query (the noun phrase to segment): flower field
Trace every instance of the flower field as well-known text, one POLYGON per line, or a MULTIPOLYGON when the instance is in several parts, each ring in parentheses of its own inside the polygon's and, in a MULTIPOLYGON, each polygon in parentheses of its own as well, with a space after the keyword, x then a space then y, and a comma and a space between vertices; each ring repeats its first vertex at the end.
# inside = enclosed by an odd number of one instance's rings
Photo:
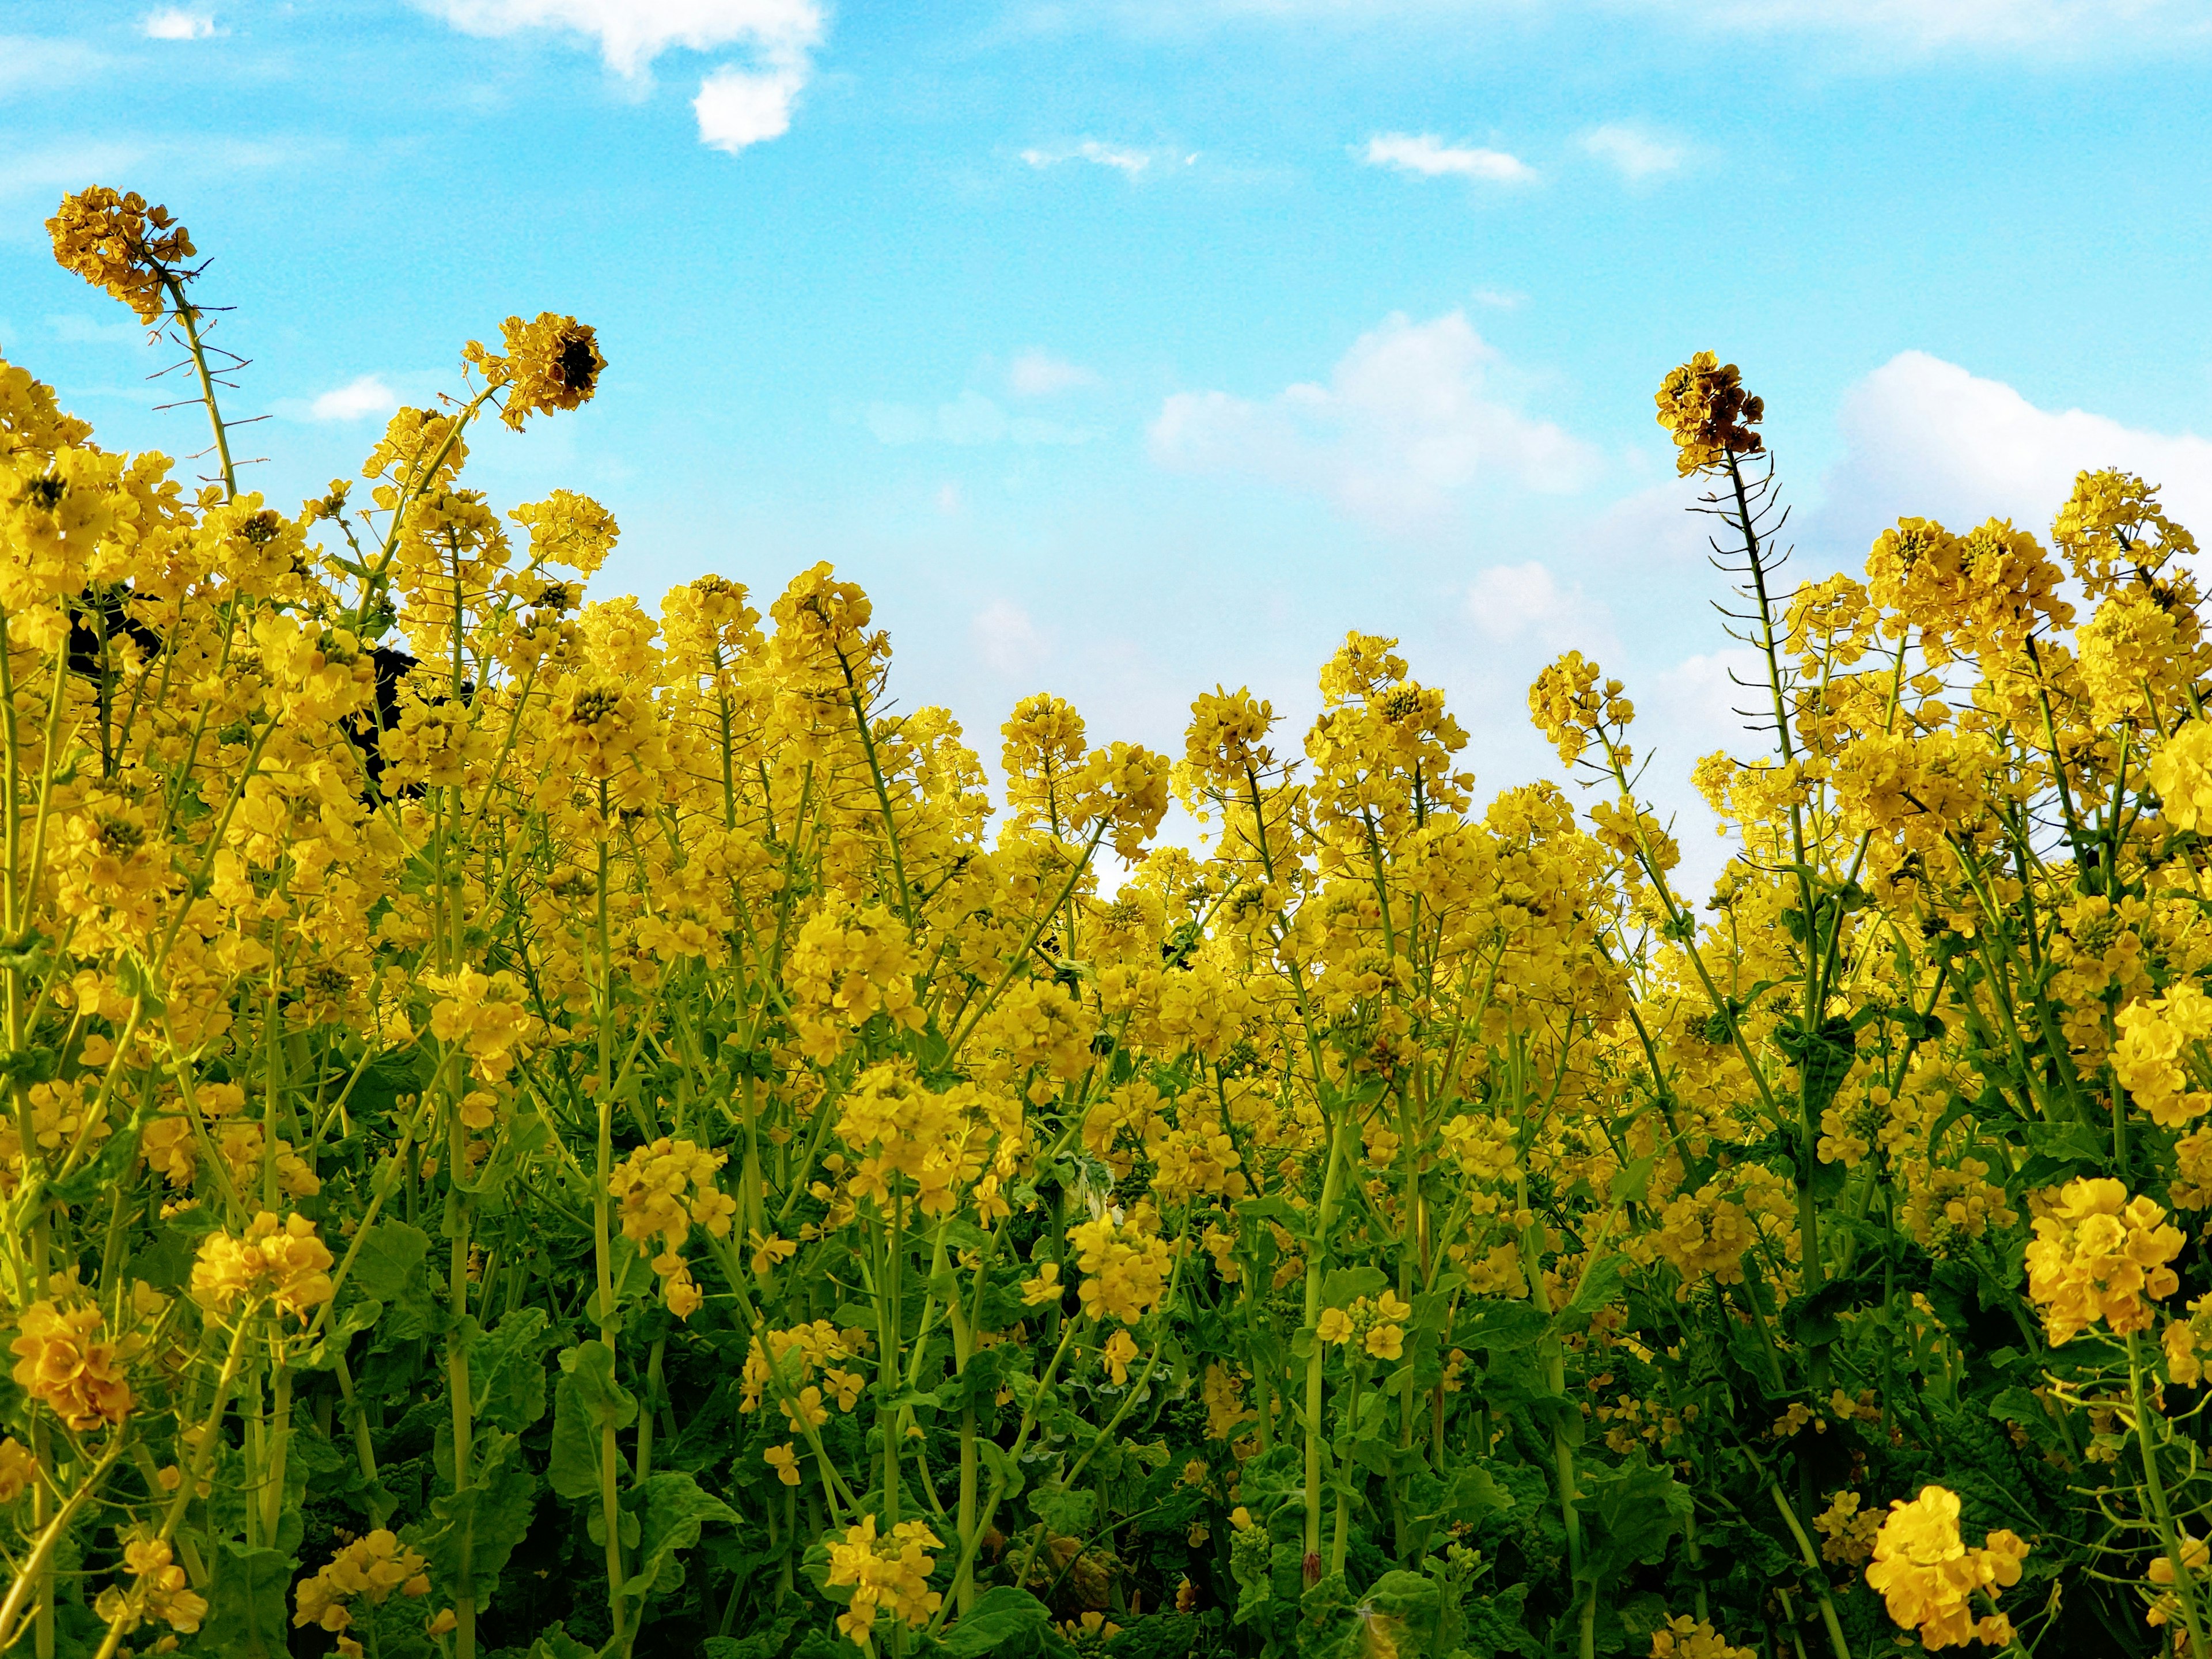
POLYGON ((1244 690, 1200 696, 1180 755, 1098 742, 1059 697, 1025 698, 1002 726, 1003 800, 953 720, 899 683, 867 597, 822 563, 769 596, 705 576, 660 602, 584 598, 618 533, 603 507, 568 491, 503 512, 465 481, 475 423, 558 421, 610 370, 590 327, 550 313, 465 348, 449 399, 396 414, 360 475, 289 514, 238 486, 190 234, 138 198, 88 189, 49 221, 58 259, 176 343, 213 436, 204 487, 161 456, 111 453, 27 369, 0 361, 0 970, 5 996, 0 1648, 9 1655, 698 1656, 714 1659, 1821 1659, 1922 1651, 2212 1657, 2212 726, 2193 541, 2139 478, 2085 472, 2049 530, 1901 520, 1851 576, 1789 579, 1759 401, 1708 353, 1667 376, 1656 407, 1711 526, 1727 626, 1760 665, 1739 751, 1693 763, 1734 852, 1717 887, 1692 893, 1649 797, 1629 689, 1570 652, 1528 699, 1569 781, 1480 796, 1458 720, 1386 639, 1353 633, 1319 672, 1324 713, 1301 735, 1244 690), (1196 850, 1158 839, 1174 800, 1206 826, 1196 850))

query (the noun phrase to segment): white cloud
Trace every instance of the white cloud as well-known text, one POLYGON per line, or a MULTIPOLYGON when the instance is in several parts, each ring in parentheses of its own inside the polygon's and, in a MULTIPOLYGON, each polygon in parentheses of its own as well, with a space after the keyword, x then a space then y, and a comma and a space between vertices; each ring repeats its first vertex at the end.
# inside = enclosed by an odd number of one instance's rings
POLYGON ((1162 465, 1188 472, 1241 472, 1326 494, 1346 512, 1399 529, 1413 528, 1445 513, 1459 493, 1480 483, 1501 482, 1542 491, 1573 490, 1595 470, 1594 452, 1556 425, 1528 415, 1488 392, 1486 372, 1497 356, 1457 310, 1421 324, 1396 313, 1357 341, 1332 370, 1328 384, 1296 383, 1263 403, 1213 390, 1169 396, 1149 431, 1152 453, 1162 465))
POLYGON ((1026 416, 1008 416, 995 401, 970 388, 956 399, 930 410, 888 402, 872 403, 864 412, 864 422, 880 441, 896 447, 934 441, 965 447, 1010 442, 1018 446, 1050 446, 1086 443, 1093 434, 1057 422, 1026 416))
POLYGON ((981 659, 999 674, 1010 677, 1031 674, 1042 665, 1048 654, 1048 643, 1025 611, 1008 600, 994 600, 970 621, 970 639, 981 659))
POLYGON ((1018 355, 1008 367, 1007 388, 1017 396, 1036 398, 1097 385, 1099 377, 1091 370, 1058 357, 1042 349, 1032 349, 1018 355))
POLYGON ((1493 149, 1444 144, 1436 136, 1389 133, 1370 137, 1362 157, 1366 165, 1387 167, 1418 176, 1431 178, 1454 176, 1495 183, 1517 184, 1533 181, 1537 174, 1512 155, 1493 149))
POLYGON ((466 33, 499 37, 533 28, 556 29, 594 39, 608 67, 627 78, 642 77, 660 54, 674 47, 704 52, 738 47, 749 52, 748 63, 720 65, 704 78, 694 102, 702 143, 732 153, 787 133, 796 100, 812 76, 812 57, 825 35, 826 14, 820 0, 416 0, 418 3, 466 33))
MULTIPOLYGON (((1118 171, 1133 181, 1157 164, 1172 158, 1163 153, 1107 143, 1093 139, 1085 139, 1071 145, 1024 149, 1019 158, 1034 169, 1042 170, 1070 161, 1082 161, 1118 171)), ((1196 160, 1194 154, 1185 158, 1185 165, 1196 160)))
POLYGON ((747 46, 765 55, 808 52, 819 43, 825 19, 818 0, 419 0, 426 8, 465 33, 497 37, 533 28, 558 29, 596 38, 607 64, 625 77, 640 75, 659 55, 674 46, 705 52, 734 46, 747 46))
POLYGON ((1602 656, 1613 648, 1613 633, 1604 605, 1589 599, 1579 584, 1563 591, 1549 568, 1539 560, 1522 564, 1491 567, 1479 573, 1467 592, 1468 612, 1477 630, 1496 646, 1528 642, 1550 654, 1571 647, 1602 656))
POLYGON ((181 41, 211 38, 216 32, 214 18, 210 15, 191 11, 180 7, 165 7, 150 12, 141 21, 141 33, 151 40, 181 41))
POLYGON ((794 101, 808 79, 808 65, 803 60, 758 70, 724 67, 706 77, 694 102, 701 143, 734 155, 751 144, 780 137, 788 131, 794 101))
POLYGON ((1583 136, 1579 143, 1587 153, 1614 167, 1626 180, 1634 183, 1679 169, 1686 157, 1686 148, 1680 143, 1660 137, 1639 126, 1627 124, 1608 124, 1592 130, 1583 136))
POLYGON ((1474 303, 1487 307, 1504 310, 1515 310, 1526 303, 1527 296, 1516 291, 1490 289, 1477 289, 1469 295, 1474 303))
POLYGON ((945 517, 957 517, 964 508, 964 497, 957 482, 948 481, 941 485, 936 493, 935 504, 939 513, 945 517))
POLYGON ((321 422, 349 422, 371 416, 389 414, 398 407, 398 396, 376 374, 368 374, 316 397, 307 407, 308 418, 321 422))
POLYGON ((1875 535, 1902 515, 1931 517, 1963 531, 1995 514, 2043 535, 2080 470, 2112 467, 2134 471, 2161 489, 2172 516, 2200 531, 2212 531, 2212 441, 2190 434, 2162 434, 2076 409, 2050 410, 2037 407, 2014 388, 1921 352, 1908 350, 1864 378, 1845 393, 1838 420, 1845 454, 1826 480, 1825 500, 1813 523, 1815 532, 1848 556, 1862 551, 1875 535))

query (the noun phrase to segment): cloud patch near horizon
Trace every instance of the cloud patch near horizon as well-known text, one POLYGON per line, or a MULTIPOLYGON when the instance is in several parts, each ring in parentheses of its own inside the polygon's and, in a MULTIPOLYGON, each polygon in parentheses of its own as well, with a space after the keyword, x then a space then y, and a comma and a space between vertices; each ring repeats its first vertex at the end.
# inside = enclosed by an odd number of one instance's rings
POLYGON ((1488 382, 1499 358, 1457 309, 1424 323, 1396 313, 1356 341, 1331 370, 1327 383, 1298 382, 1265 399, 1249 399, 1223 391, 1184 392, 1168 396, 1147 432, 1151 453, 1159 465, 1184 473, 1242 474, 1327 495, 1340 511, 1395 531, 1418 530, 1447 516, 1463 493, 1484 484, 1504 484, 1545 494, 1581 489, 1598 471, 1596 452, 1553 422, 1528 414, 1495 392, 1488 382))
POLYGON ((1901 515, 1931 517, 1962 532, 1992 516, 2007 517, 2042 538, 2081 471, 2115 467, 2137 474, 2160 489, 2167 510, 2183 524, 2212 532, 2212 441, 2190 433, 2167 434, 2136 427, 2081 409, 2043 410, 2008 383, 1986 378, 1923 351, 1908 349, 1848 388, 1836 416, 1844 453, 1825 478, 1821 501, 1808 527, 1825 545, 1860 550, 1901 515))

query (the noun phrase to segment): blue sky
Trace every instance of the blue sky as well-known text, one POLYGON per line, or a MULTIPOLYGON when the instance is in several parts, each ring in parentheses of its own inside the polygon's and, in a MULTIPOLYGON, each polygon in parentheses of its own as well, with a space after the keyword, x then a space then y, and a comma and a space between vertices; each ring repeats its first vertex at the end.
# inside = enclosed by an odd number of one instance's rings
POLYGON ((513 312, 570 311, 597 325, 611 368, 589 409, 480 446, 477 482, 508 504, 565 484, 604 499, 626 534, 598 590, 645 597, 711 568, 772 595, 795 568, 826 556, 869 587, 898 647, 904 699, 950 704, 988 754, 1006 706, 1040 688, 1073 697, 1095 733, 1172 745, 1196 690, 1245 682, 1303 721, 1316 668, 1347 627, 1401 635, 1419 675, 1451 692, 1486 788, 1543 771, 1522 690, 1550 653, 1578 644, 1635 684, 1662 751, 1655 784, 1725 738, 1729 656, 1650 397, 1663 369, 1700 347, 1735 359, 1764 396, 1808 571, 1846 565, 1896 515, 2011 516, 2041 531, 2079 465, 2131 465, 2212 532, 2212 21, 2189 0, 1000 0, 902 6, 798 0, 204 0, 153 7, 15 0, 0 9, 0 351, 52 381, 112 447, 195 449, 200 429, 143 380, 157 366, 120 309, 51 265, 40 222, 63 191, 97 179, 168 202, 216 258, 202 296, 234 307, 222 337, 253 359, 231 407, 252 415, 253 482, 287 504, 356 468, 391 406, 453 386, 458 346, 513 312))

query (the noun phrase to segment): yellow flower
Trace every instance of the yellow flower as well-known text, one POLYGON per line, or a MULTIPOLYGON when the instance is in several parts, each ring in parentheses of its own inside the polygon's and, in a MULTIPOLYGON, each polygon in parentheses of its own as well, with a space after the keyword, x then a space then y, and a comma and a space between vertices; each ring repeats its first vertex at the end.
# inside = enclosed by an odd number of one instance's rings
POLYGON ((757 1230, 750 1237, 755 1248, 750 1264, 754 1275, 765 1279, 777 1265, 796 1254, 797 1244, 774 1234, 763 1237, 757 1230))
POLYGON ((1959 1533, 1960 1498, 1953 1492, 1931 1484, 1913 1501, 1895 1500, 1875 1536, 1866 1581, 1884 1600, 1889 1616, 1899 1627, 1917 1630, 1924 1647, 1932 1650, 1978 1639, 2000 1647, 2010 1639, 2009 1620, 2002 1613, 1975 1618, 1971 1597, 1979 1591, 1993 1598, 2001 1589, 2018 1583, 2027 1546, 2008 1529, 1991 1530, 1982 1550, 1967 1550, 1959 1533))
POLYGON ((508 317, 501 326, 505 355, 495 355, 473 340, 465 348, 465 359, 479 368, 490 383, 507 387, 501 417, 510 427, 520 431, 530 414, 575 409, 592 396, 606 362, 596 343, 594 330, 570 317, 545 311, 526 324, 519 317, 508 317))
POLYGON ((1370 1327, 1364 1338, 1364 1347, 1368 1355, 1376 1358, 1391 1361, 1398 1360, 1402 1355, 1402 1328, 1395 1323, 1381 1323, 1370 1327))
POLYGON ((763 1453, 764 1461, 775 1469, 781 1482, 788 1486, 798 1486, 801 1482, 794 1444, 787 1443, 769 1447, 763 1453))
POLYGON ((1763 400, 1744 393, 1735 364, 1720 365, 1714 352, 1704 351, 1668 373, 1656 396, 1658 422, 1669 431, 1677 447, 1678 473, 1683 477, 1725 466, 1730 455, 1758 453, 1763 448, 1762 439, 1749 428, 1761 422, 1763 400))
POLYGON ((43 1299, 26 1308, 18 1323, 21 1334, 10 1346, 19 1360, 13 1370, 14 1381, 52 1410, 73 1430, 87 1431, 121 1422, 132 1407, 133 1397, 123 1366, 137 1350, 135 1338, 113 1340, 103 1336, 104 1317, 97 1305, 60 1306, 43 1299))
POLYGON ((138 193, 120 194, 107 186, 94 186, 65 197, 46 224, 57 263, 131 307, 145 324, 159 323, 167 303, 161 278, 193 258, 197 252, 184 226, 175 222, 164 206, 148 207, 138 193))
POLYGON ((1115 1330, 1101 1350, 1101 1359, 1108 1369, 1114 1383, 1118 1386, 1127 1383, 1128 1365, 1137 1356, 1139 1350, 1126 1328, 1115 1330))
POLYGON ((2169 1265, 2185 1243, 2180 1230, 2165 1224, 2165 1209, 2145 1196, 2130 1197, 2116 1178, 2081 1178, 2036 1196, 2045 1210, 2034 1220, 2035 1237, 2026 1251, 2031 1297, 2042 1307, 2049 1339, 2055 1347, 2102 1320, 2117 1336, 2147 1329, 2153 1317, 2148 1302, 2171 1295, 2179 1286, 2179 1277, 2169 1265))
POLYGON ((847 1530, 842 1541, 830 1546, 827 1583, 852 1589, 849 1605, 837 1618, 837 1626, 865 1651, 872 1650, 873 1631, 879 1610, 886 1610, 912 1629, 926 1625, 942 1604, 942 1595, 927 1588, 927 1581, 936 1563, 927 1552, 940 1547, 940 1540, 919 1521, 898 1523, 888 1536, 878 1537, 875 1517, 869 1514, 847 1530))
POLYGON ((1686 1615, 1676 1615, 1654 1634, 1650 1650, 1651 1659, 1758 1659, 1754 1650, 1733 1645, 1706 1620, 1693 1620, 1686 1615))
POLYGON ((1037 1275, 1021 1282, 1022 1297, 1026 1306, 1038 1306, 1060 1301, 1063 1289, 1059 1281, 1060 1267, 1058 1262, 1049 1260, 1039 1265, 1037 1275))
POLYGON ((0 1440, 0 1507, 13 1504, 35 1479, 36 1462, 31 1451, 11 1436, 0 1440))
POLYGON ((280 1221, 272 1212, 262 1212, 239 1237, 215 1232, 203 1242, 191 1273, 191 1292, 203 1305, 227 1313, 239 1303, 270 1299, 281 1312, 291 1314, 305 1322, 311 1310, 331 1299, 334 1292, 329 1272, 335 1260, 319 1237, 313 1223, 295 1212, 280 1221))
POLYGON ((174 1562, 170 1544, 163 1539, 139 1537, 125 1543, 123 1564, 134 1580, 127 1590, 110 1586, 96 1599, 95 1610, 100 1617, 129 1631, 146 1619, 158 1619, 177 1632, 187 1634, 198 1632, 210 1608, 205 1598, 189 1589, 185 1568, 174 1562))
POLYGON ((431 1589, 425 1557, 401 1543, 390 1529, 378 1528, 345 1545, 311 1578, 301 1581, 295 1589, 295 1627, 313 1625, 329 1632, 342 1632, 350 1627, 354 1619, 347 1602, 358 1595, 380 1607, 395 1592, 414 1600, 428 1595, 431 1589))
POLYGON ((1352 1320, 1346 1309, 1329 1308, 1322 1311, 1316 1327, 1316 1336, 1319 1340, 1330 1344, 1340 1344, 1349 1341, 1352 1333, 1352 1320))

